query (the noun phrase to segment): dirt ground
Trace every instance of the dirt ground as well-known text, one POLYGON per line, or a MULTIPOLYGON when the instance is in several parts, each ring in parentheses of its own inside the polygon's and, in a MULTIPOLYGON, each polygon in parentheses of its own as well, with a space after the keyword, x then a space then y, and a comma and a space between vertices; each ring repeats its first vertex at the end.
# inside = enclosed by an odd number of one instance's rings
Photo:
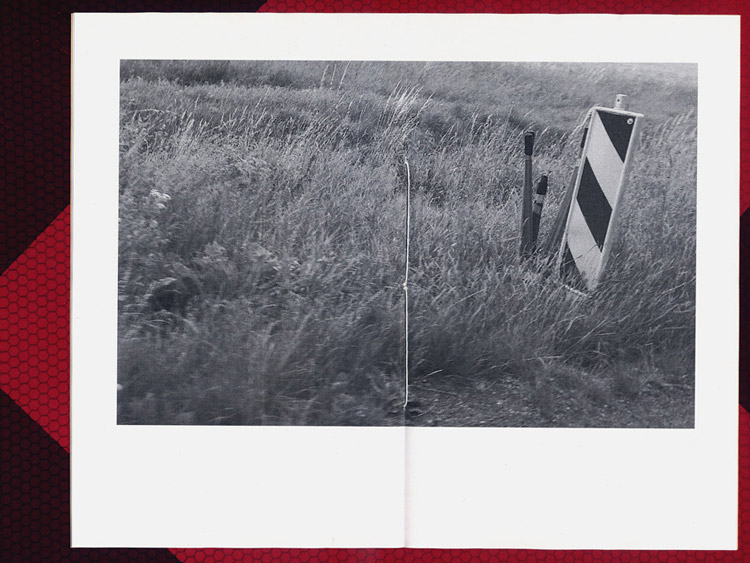
POLYGON ((482 378, 471 381, 455 377, 444 376, 410 384, 410 400, 404 423, 408 426, 482 427, 549 427, 692 428, 694 424, 694 394, 692 385, 649 380, 638 389, 621 389, 613 391, 599 386, 566 386, 565 378, 555 381, 503 382, 482 378))

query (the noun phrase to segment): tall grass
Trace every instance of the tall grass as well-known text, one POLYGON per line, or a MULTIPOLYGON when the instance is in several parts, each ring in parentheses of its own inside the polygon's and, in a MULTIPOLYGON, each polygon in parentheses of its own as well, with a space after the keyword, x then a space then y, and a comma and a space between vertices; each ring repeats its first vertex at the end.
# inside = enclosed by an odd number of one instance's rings
MULTIPOLYGON (((522 129, 533 122, 539 133, 537 170, 549 171, 553 182, 545 216, 553 215, 574 161, 579 132, 570 127, 594 103, 609 105, 609 98, 593 100, 570 89, 580 78, 563 65, 442 65, 410 63, 258 63, 124 62, 121 82, 118 417, 120 423, 378 425, 403 424, 402 288, 405 187, 404 156, 410 160, 413 195, 410 325, 410 360, 417 390, 449 386, 458 403, 433 414, 430 424, 474 424, 481 417, 493 425, 692 425, 695 264, 695 114, 690 81, 678 109, 666 99, 672 74, 691 76, 684 68, 652 68, 636 84, 662 112, 645 127, 626 198, 618 241, 605 282, 588 300, 573 300, 538 261, 520 262, 516 254, 522 129), (184 298, 185 309, 153 305, 166 286, 184 298), (539 111, 518 110, 533 89, 539 111), (622 417, 622 403, 641 415, 635 422, 622 417), (504 95, 491 95, 500 80, 504 95)), ((611 85, 611 76, 594 67, 585 69, 596 90, 611 85)), ((622 70, 636 77, 637 67, 622 70)))

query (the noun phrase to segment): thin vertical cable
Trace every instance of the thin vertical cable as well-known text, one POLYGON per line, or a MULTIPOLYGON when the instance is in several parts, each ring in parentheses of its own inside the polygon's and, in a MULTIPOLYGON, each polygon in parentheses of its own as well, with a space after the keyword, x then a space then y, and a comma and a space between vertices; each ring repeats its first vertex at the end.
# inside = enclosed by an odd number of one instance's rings
POLYGON ((406 409, 409 398, 409 313, 408 290, 408 281, 410 261, 410 167, 407 159, 405 156, 404 161, 406 169, 407 182, 406 201, 406 223, 405 246, 405 268, 403 285, 404 297, 404 337, 405 349, 404 372, 405 385, 404 396, 404 409, 406 409))

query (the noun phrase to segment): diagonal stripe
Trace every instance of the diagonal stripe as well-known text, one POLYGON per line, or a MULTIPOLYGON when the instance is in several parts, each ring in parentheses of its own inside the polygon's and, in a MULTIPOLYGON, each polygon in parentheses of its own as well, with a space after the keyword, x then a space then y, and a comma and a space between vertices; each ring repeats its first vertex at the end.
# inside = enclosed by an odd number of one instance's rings
POLYGON ((598 270, 601 258, 601 252, 589 228, 577 202, 573 202, 570 219, 568 226, 568 233, 567 244, 570 250, 572 256, 583 278, 589 286, 595 280, 598 270))
POLYGON ((633 118, 631 116, 607 112, 599 110, 596 113, 599 117, 615 148, 622 161, 624 161, 627 153, 633 126, 633 123, 628 124, 628 120, 633 118))
POLYGON ((587 157, 585 161, 577 196, 577 202, 594 239, 599 249, 602 249, 605 241, 609 224, 612 209, 596 178, 587 157))
POLYGON ((587 148, 586 156, 596 178, 610 205, 614 206, 621 183, 624 164, 613 144, 596 112, 592 123, 589 144, 587 148))

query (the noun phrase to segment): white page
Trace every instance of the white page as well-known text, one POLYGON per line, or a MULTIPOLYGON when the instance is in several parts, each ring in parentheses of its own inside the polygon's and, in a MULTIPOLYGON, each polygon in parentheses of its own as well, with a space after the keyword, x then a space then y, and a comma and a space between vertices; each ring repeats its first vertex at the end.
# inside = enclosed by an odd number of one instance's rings
POLYGON ((148 50, 171 44, 164 28, 157 24, 153 34, 144 33, 143 25, 154 18, 78 15, 74 25, 73 179, 72 298, 75 304, 72 315, 72 429, 72 546, 81 546, 355 546, 403 546, 404 484, 404 433, 400 428, 252 428, 117 426, 115 412, 116 366, 119 59, 140 55, 125 52, 132 48, 148 50))
POLYGON ((73 64, 72 417, 72 546, 222 546, 351 546, 736 549, 737 314, 739 19, 726 17, 258 15, 83 14, 75 16, 73 64), (116 425, 117 203, 119 60, 141 58, 168 59, 566 61, 683 62, 699 64, 698 274, 695 430, 471 429, 446 428, 134 427, 116 425))

